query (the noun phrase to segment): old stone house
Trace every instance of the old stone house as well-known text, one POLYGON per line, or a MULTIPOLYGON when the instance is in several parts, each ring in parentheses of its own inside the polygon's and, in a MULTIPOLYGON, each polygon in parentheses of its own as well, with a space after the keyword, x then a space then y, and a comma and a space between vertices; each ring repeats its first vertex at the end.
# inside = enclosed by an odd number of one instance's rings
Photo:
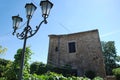
POLYGON ((98 76, 104 77, 106 76, 105 72, 103 56, 102 57, 102 52, 100 40, 98 30, 89 30, 91 31, 80 32, 71 34, 59 35, 49 35, 49 44, 48 59, 47 64, 50 64, 54 66, 59 67, 65 65, 70 65, 72 68, 77 70, 77 74, 80 76, 82 76, 84 75, 86 71, 91 70, 95 72, 98 76))

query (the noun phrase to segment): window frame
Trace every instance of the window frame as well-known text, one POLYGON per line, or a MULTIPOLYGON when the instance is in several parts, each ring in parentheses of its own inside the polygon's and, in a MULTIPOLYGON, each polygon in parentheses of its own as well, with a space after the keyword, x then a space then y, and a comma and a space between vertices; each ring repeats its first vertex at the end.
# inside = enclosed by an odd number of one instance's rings
POLYGON ((68 41, 68 45, 67 43, 68 49, 68 53, 72 54, 70 53, 76 53, 77 51, 76 41, 68 41), (70 51, 70 44, 71 44, 74 43, 74 50, 70 51))

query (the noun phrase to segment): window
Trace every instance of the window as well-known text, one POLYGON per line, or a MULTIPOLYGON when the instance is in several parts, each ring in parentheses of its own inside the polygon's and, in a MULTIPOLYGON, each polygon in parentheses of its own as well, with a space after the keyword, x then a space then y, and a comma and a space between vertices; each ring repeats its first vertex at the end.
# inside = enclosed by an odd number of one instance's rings
POLYGON ((68 43, 69 53, 75 53, 76 51, 76 49, 75 42, 70 42, 68 43))
POLYGON ((58 47, 57 48, 56 46, 55 51, 58 52, 58 47))

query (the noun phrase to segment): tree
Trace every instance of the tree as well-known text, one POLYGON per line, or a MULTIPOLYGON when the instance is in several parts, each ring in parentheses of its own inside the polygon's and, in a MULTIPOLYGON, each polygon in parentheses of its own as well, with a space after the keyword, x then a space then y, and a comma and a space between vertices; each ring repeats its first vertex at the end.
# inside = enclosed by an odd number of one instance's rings
POLYGON ((12 64, 12 61, 3 59, 0 58, 0 77, 4 77, 5 76, 4 73, 8 68, 8 66, 12 64))
POLYGON ((120 80, 120 67, 118 68, 116 68, 112 70, 113 74, 115 75, 117 80, 120 80))
MULTIPOLYGON (((16 53, 14 57, 15 59, 13 63, 10 68, 6 71, 6 78, 9 80, 18 80, 20 69, 20 65, 22 57, 21 54, 22 56, 22 49, 18 49, 17 51, 17 55, 16 53)), ((26 79, 30 77, 30 73, 29 75, 30 71, 30 66, 28 62, 31 57, 32 53, 32 50, 31 52, 30 47, 27 47, 25 53, 24 66, 24 72, 23 70, 24 76, 23 74, 24 78, 25 79, 26 79)))
POLYGON ((45 64, 41 62, 33 62, 30 66, 30 73, 33 74, 34 74, 34 73, 38 75, 43 74, 47 72, 47 69, 45 64))
POLYGON ((116 51, 115 45, 114 41, 107 41, 109 42, 104 42, 100 43, 102 44, 102 50, 104 58, 105 66, 107 76, 108 75, 112 75, 112 69, 116 68, 117 67, 117 63, 115 63, 119 60, 117 59, 118 57, 116 51))
POLYGON ((7 50, 7 48, 3 48, 0 44, 0 54, 5 53, 7 50))
POLYGON ((116 58, 117 62, 120 62, 120 56, 117 56, 116 58))

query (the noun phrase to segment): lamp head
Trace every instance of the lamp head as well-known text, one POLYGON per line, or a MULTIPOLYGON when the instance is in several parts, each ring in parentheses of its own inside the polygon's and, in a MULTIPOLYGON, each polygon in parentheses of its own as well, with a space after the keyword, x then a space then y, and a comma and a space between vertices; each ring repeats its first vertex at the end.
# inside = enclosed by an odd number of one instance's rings
POLYGON ((26 16, 29 20, 31 18, 34 12, 37 8, 33 3, 28 3, 25 5, 26 11, 26 16))
POLYGON ((19 15, 15 16, 12 16, 13 23, 13 27, 14 29, 18 29, 19 27, 20 22, 24 21, 23 20, 20 16, 19 18, 19 15))
POLYGON ((40 4, 42 11, 42 16, 44 19, 48 18, 50 11, 53 6, 53 3, 49 2, 51 1, 46 0, 45 1, 41 1, 40 4))
POLYGON ((19 16, 19 15, 15 16, 12 16, 13 24, 13 30, 14 28, 13 36, 14 34, 19 27, 20 22, 22 22, 22 18, 20 17, 19 16))

